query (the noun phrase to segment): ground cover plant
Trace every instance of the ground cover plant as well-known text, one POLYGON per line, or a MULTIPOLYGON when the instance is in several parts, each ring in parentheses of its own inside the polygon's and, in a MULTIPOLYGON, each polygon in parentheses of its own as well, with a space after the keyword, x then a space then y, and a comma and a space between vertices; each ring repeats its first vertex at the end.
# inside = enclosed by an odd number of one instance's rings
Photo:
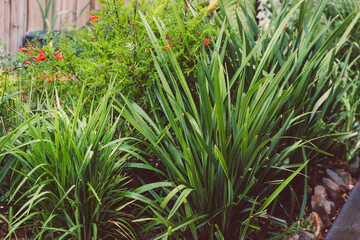
POLYGON ((147 1, 125 3, 121 1, 103 0, 101 11, 91 13, 88 27, 53 38, 43 45, 35 40, 22 47, 17 61, 22 63, 2 73, 1 82, 1 115, 6 121, 0 141, 0 190, 3 195, 0 202, 8 211, 0 216, 7 224, 6 238, 16 237, 22 228, 28 238, 43 239, 233 239, 281 239, 291 232, 299 232, 306 204, 306 185, 309 180, 308 169, 330 156, 337 156, 345 152, 349 161, 357 156, 360 145, 358 139, 358 59, 354 54, 358 46, 347 41, 360 17, 357 8, 340 18, 330 18, 322 25, 320 20, 330 11, 327 1, 316 1, 314 15, 304 14, 312 1, 286 2, 278 11, 274 11, 268 28, 258 28, 252 1, 221 1, 212 5, 189 1, 163 0, 149 5, 147 1), (284 190, 291 193, 289 199, 284 190))

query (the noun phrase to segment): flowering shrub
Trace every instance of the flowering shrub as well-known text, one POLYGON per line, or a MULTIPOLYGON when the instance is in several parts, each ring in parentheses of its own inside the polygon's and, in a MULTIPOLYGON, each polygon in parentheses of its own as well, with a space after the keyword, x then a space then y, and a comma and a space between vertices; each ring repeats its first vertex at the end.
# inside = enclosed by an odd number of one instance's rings
MULTIPOLYGON (((154 77, 154 70, 151 58, 151 50, 163 49, 168 52, 171 48, 176 57, 180 59, 181 67, 188 76, 192 91, 196 91, 195 84, 196 76, 192 73, 197 64, 195 60, 201 53, 201 47, 209 45, 212 37, 212 33, 216 31, 217 27, 206 22, 206 11, 195 16, 190 10, 190 6, 182 1, 178 1, 176 7, 170 2, 161 7, 149 6, 145 3, 134 9, 135 3, 131 2, 126 5, 123 1, 112 2, 108 1, 101 1, 102 6, 101 11, 90 13, 88 25, 79 30, 74 30, 61 36, 50 39, 53 46, 49 45, 41 47, 37 41, 32 42, 20 48, 21 53, 18 58, 23 61, 23 69, 19 72, 29 90, 32 83, 36 85, 33 96, 45 96, 44 91, 55 100, 55 88, 58 87, 59 96, 66 105, 70 107, 72 101, 63 93, 78 94, 82 86, 86 85, 87 96, 93 96, 94 104, 98 101, 99 97, 105 92, 110 81, 116 78, 116 88, 127 95, 132 99, 137 99, 142 106, 149 107, 145 92, 148 87, 152 85, 154 77), (165 44, 152 45, 138 13, 140 11, 149 19, 153 18, 162 23, 165 44), (44 75, 49 77, 42 78, 36 77, 44 75)), ((155 21, 149 21, 150 25, 155 28, 155 21)), ((89 104, 83 109, 88 111, 91 105, 89 104)), ((154 34, 160 35, 160 31, 154 34)))

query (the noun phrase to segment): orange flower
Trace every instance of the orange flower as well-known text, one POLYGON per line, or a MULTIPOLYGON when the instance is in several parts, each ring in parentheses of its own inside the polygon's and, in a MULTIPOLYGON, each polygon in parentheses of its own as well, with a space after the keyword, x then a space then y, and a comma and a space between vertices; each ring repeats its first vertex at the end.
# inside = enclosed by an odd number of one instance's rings
POLYGON ((93 23, 96 23, 99 18, 99 16, 97 15, 92 15, 91 14, 90 19, 93 23))
POLYGON ((170 44, 166 46, 165 47, 166 50, 170 50, 170 44))
POLYGON ((27 61, 24 63, 31 65, 32 63, 28 61, 27 61))
POLYGON ((21 52, 26 50, 26 48, 22 46, 20 46, 20 50, 21 52))
POLYGON ((204 39, 204 43, 206 46, 210 44, 210 41, 208 39, 204 39))
POLYGON ((58 60, 62 61, 63 59, 62 54, 63 53, 59 50, 55 52, 54 55, 58 60))
POLYGON ((51 76, 49 80, 47 81, 50 83, 51 83, 54 77, 51 76))
POLYGON ((27 53, 31 55, 34 55, 34 51, 32 50, 27 52, 27 53))
POLYGON ((47 76, 43 74, 42 74, 41 78, 43 79, 47 77, 49 76, 47 76))
POLYGON ((38 55, 35 57, 36 61, 44 61, 46 58, 43 52, 40 52, 39 55, 38 55))

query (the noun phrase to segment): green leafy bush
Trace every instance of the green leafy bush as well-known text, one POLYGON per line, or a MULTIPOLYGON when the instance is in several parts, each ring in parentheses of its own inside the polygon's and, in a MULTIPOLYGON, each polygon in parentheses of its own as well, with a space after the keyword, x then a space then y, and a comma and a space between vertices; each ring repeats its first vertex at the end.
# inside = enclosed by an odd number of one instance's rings
MULTIPOLYGON (((83 29, 73 30, 58 37, 48 37, 48 44, 41 46, 36 40, 21 48, 22 52, 18 57, 24 63, 18 73, 24 82, 23 87, 28 91, 33 90, 33 99, 39 99, 40 102, 50 98, 55 102, 55 88, 58 89, 60 100, 67 107, 71 101, 70 96, 78 95, 82 86, 86 85, 86 96, 91 96, 95 105, 107 90, 108 85, 111 80, 116 79, 116 89, 132 99, 136 99, 142 106, 149 107, 146 97, 143 93, 154 83, 154 70, 150 52, 152 46, 138 12, 142 11, 148 17, 164 16, 160 24, 165 28, 167 41, 165 45, 154 46, 160 49, 167 47, 177 49, 177 54, 182 66, 190 81, 195 82, 193 71, 196 65, 195 60, 204 37, 209 39, 209 34, 217 30, 208 25, 203 31, 198 31, 199 24, 203 21, 205 14, 195 14, 181 1, 163 1, 159 0, 150 5, 146 2, 131 1, 126 4, 122 1, 103 1, 101 10, 90 14, 92 20, 83 29)), ((88 112, 91 106, 87 105, 83 108, 88 112)), ((156 27, 152 20, 151 26, 156 27)))

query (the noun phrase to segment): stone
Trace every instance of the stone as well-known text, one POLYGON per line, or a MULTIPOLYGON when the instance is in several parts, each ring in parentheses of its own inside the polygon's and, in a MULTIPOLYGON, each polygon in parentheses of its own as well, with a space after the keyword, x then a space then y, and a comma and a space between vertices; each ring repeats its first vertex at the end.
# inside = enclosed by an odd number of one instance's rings
POLYGON ((323 186, 319 186, 319 185, 315 187, 314 190, 314 195, 320 195, 324 197, 327 197, 327 193, 325 188, 323 186))
POLYGON ((342 192, 347 192, 345 191, 349 188, 348 187, 345 181, 335 172, 329 169, 327 169, 326 172, 327 174, 333 182, 334 182, 341 188, 342 192))
POLYGON ((328 195, 331 200, 335 201, 335 203, 339 203, 339 202, 341 199, 341 195, 343 192, 339 185, 330 179, 325 177, 323 178, 322 179, 322 183, 329 188, 333 190, 334 191, 332 191, 328 189, 328 195))
MULTIPOLYGON (((323 223, 325 228, 330 228, 332 224, 331 223, 330 217, 327 213, 325 209, 325 208, 322 203, 318 203, 313 210, 314 211, 319 215, 323 223)), ((333 209, 330 209, 329 212, 335 212, 335 205, 336 204, 332 203, 333 209)), ((332 207, 330 206, 328 205, 328 207, 332 207)))
POLYGON ((307 231, 300 231, 299 234, 299 240, 317 240, 316 236, 314 236, 316 235, 307 231))
POLYGON ((355 182, 350 173, 345 171, 341 171, 340 173, 339 171, 339 176, 342 177, 342 178, 347 185, 348 190, 351 191, 353 189, 355 182))
POLYGON ((321 239, 323 235, 324 231, 324 225, 319 215, 315 212, 311 212, 311 213, 308 218, 309 223, 314 232, 317 239, 321 239))
POLYGON ((354 185, 354 182, 352 177, 350 173, 345 171, 341 171, 339 174, 340 176, 348 186, 350 185, 354 185))
POLYGON ((324 187, 320 186, 316 186, 314 189, 314 194, 311 198, 311 206, 314 211, 319 208, 323 208, 323 210, 318 210, 321 214, 321 211, 324 211, 326 215, 331 216, 333 216, 335 213, 335 206, 334 202, 330 201, 327 196, 327 193, 324 187))
POLYGON ((326 240, 360 240, 360 206, 359 202, 360 196, 360 183, 356 183, 344 207, 341 210, 334 223, 326 235, 326 240))
POLYGON ((299 235, 296 234, 292 236, 289 240, 299 240, 300 239, 299 235))
POLYGON ((358 171, 360 163, 360 159, 359 156, 358 156, 354 157, 354 158, 350 160, 349 165, 349 169, 350 173, 356 174, 358 171))

